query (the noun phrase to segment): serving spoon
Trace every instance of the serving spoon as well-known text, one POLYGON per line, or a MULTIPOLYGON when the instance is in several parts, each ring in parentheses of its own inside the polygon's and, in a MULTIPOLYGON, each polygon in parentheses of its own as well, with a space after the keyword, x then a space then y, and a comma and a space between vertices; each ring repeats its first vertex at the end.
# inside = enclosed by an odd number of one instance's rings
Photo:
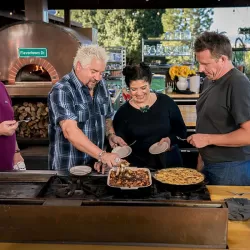
POLYGON ((129 146, 130 146, 134 145, 137 141, 136 139, 135 141, 128 145, 129 146))
POLYGON ((25 119, 18 121, 18 123, 25 122, 26 123, 30 121, 31 119, 32 118, 28 118, 26 119, 25 119))

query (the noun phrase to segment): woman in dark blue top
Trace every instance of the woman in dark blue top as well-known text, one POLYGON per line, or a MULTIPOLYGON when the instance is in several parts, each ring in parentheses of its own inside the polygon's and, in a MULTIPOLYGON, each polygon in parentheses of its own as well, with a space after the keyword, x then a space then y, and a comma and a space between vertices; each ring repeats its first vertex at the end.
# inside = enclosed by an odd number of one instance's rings
POLYGON ((131 96, 131 100, 122 105, 116 113, 113 122, 114 127, 116 134, 124 139, 129 144, 135 141, 137 142, 132 145, 132 154, 127 159, 133 166, 142 167, 148 167, 157 169, 167 167, 182 165, 182 159, 177 143, 178 142, 176 136, 184 138, 186 137, 186 127, 177 104, 172 99, 166 95, 157 93, 150 93, 150 86, 152 78, 152 74, 149 66, 145 65, 143 62, 138 65, 132 66, 126 66, 123 71, 126 84, 130 91, 131 96), (158 155, 153 155, 149 153, 149 148, 153 143, 167 141, 170 145, 170 150, 158 155))

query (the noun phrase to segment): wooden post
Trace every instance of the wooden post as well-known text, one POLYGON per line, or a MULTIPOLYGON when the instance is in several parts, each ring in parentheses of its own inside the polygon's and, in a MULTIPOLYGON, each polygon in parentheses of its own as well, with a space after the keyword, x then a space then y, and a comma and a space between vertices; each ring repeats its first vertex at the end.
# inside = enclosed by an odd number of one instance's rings
POLYGON ((70 10, 69 9, 65 9, 64 12, 64 23, 66 27, 71 27, 71 21, 70 18, 71 20, 70 15, 70 10))
POLYGON ((49 22, 48 15, 48 4, 47 0, 25 0, 25 12, 26 20, 33 20, 47 22, 47 23, 49 22))

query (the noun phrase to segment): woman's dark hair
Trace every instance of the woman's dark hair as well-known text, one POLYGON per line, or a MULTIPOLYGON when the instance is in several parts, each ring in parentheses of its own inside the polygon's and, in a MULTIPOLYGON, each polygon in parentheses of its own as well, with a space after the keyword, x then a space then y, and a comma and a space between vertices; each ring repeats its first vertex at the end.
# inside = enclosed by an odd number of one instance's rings
POLYGON ((223 55, 227 56, 229 60, 232 60, 232 49, 231 44, 229 39, 226 35, 215 32, 211 31, 213 32, 206 31, 197 37, 194 43, 194 51, 196 52, 200 52, 205 50, 209 50, 211 54, 214 58, 218 58, 222 56, 223 55))
POLYGON ((125 82, 128 88, 130 85, 131 81, 142 80, 143 80, 151 84, 152 77, 152 73, 150 67, 144 63, 142 61, 140 64, 134 65, 129 65, 124 68, 122 73, 125 77, 125 82))

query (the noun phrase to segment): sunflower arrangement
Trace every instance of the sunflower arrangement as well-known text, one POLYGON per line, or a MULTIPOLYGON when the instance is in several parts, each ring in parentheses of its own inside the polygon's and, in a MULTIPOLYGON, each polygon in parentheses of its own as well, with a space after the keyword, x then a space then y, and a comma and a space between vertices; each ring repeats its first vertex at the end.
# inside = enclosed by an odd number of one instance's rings
POLYGON ((189 66, 183 65, 176 65, 172 66, 169 70, 169 74, 172 80, 174 80, 176 76, 177 77, 182 77, 186 78, 191 75, 195 75, 196 74, 195 70, 191 69, 189 66))

